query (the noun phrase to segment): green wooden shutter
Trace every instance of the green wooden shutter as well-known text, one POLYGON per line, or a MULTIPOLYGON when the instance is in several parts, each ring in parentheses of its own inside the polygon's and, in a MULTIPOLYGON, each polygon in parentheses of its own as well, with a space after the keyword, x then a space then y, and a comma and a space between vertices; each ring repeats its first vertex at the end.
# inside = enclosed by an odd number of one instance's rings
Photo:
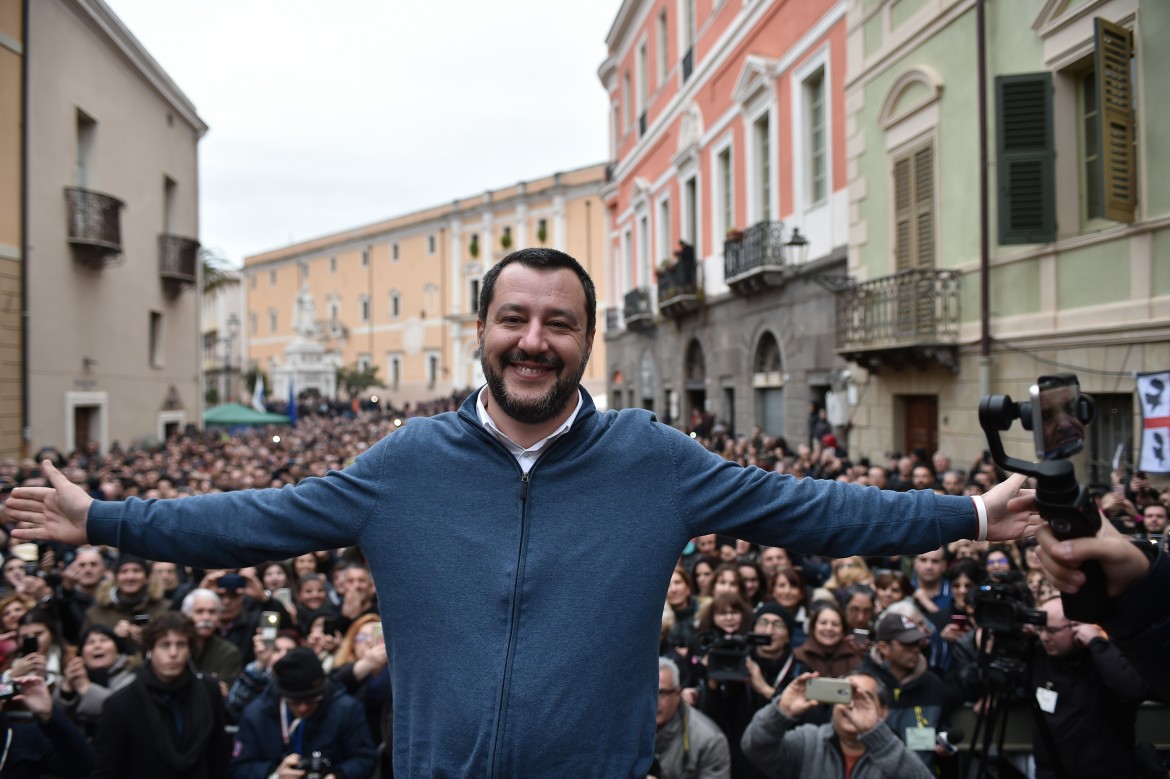
POLYGON ((907 156, 895 161, 894 166, 895 239, 895 270, 900 271, 912 267, 914 255, 912 237, 913 204, 912 193, 911 159, 907 156))
POLYGON ((1052 123, 1052 77, 1050 72, 996 77, 998 197, 998 236, 1000 245, 1052 242, 1056 237, 1054 159, 1052 123))
POLYGON ((1098 149, 1097 163, 1100 173, 1098 180, 1101 190, 1098 202, 1102 204, 1102 217, 1129 223, 1135 220, 1136 192, 1133 95, 1130 69, 1132 46, 1132 31, 1096 17, 1095 22, 1095 49, 1094 58, 1098 115, 1098 149))

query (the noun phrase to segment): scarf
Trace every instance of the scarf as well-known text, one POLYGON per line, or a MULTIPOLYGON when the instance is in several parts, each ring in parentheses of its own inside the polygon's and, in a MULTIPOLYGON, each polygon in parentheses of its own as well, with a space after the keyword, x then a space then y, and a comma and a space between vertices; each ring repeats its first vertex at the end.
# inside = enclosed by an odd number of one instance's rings
POLYGON ((208 689, 188 667, 177 679, 165 683, 156 676, 148 662, 141 668, 133 685, 144 712, 156 712, 155 716, 145 716, 146 727, 163 761, 178 774, 189 772, 204 758, 212 730, 216 726, 214 710, 208 689))

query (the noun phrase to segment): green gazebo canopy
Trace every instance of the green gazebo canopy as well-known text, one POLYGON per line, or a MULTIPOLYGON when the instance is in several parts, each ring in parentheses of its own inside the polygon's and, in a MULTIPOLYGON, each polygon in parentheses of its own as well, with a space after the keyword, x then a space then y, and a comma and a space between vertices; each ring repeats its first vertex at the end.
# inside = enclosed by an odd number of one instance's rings
POLYGON ((257 411, 253 408, 237 403, 227 403, 214 407, 204 413, 204 425, 220 425, 225 426, 248 425, 289 424, 291 419, 284 415, 257 411))

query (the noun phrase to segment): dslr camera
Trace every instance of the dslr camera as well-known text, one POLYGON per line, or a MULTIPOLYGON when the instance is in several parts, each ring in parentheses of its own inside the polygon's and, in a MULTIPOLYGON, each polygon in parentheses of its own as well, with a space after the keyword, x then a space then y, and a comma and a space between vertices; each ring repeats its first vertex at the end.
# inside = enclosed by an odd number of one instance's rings
POLYGON ((329 773, 332 766, 331 761, 327 758, 319 751, 314 751, 306 758, 303 757, 297 766, 298 769, 305 772, 304 779, 324 779, 329 773))
POLYGON ((720 635, 709 634, 706 641, 700 644, 699 651, 708 658, 707 671, 708 678, 724 681, 746 681, 750 678, 746 668, 746 659, 753 646, 770 644, 772 635, 759 633, 749 633, 745 635, 736 634, 720 635))

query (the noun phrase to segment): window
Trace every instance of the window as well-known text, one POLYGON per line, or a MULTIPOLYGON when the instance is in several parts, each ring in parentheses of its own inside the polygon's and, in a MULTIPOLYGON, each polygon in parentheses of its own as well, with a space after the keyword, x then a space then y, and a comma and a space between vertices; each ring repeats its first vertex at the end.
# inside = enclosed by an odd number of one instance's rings
POLYGON ((359 298, 359 310, 360 322, 369 323, 370 319, 370 303, 368 295, 363 294, 359 298))
POLYGON ((390 354, 388 357, 388 387, 393 390, 397 390, 401 382, 402 366, 402 356, 398 354, 390 354))
POLYGON ((439 379, 440 367, 440 358, 438 353, 429 350, 426 355, 426 365, 427 389, 434 389, 439 379))
POLYGON ((622 242, 623 275, 624 281, 624 291, 629 291, 635 288, 634 269, 632 253, 632 234, 630 229, 624 231, 622 242))
POLYGON ((481 286, 481 280, 478 278, 469 279, 469 309, 472 314, 478 314, 478 309, 481 286))
POLYGON ((340 301, 335 299, 328 302, 329 319, 331 323, 335 323, 338 321, 340 314, 340 301))
POLYGON ((630 73, 628 71, 623 74, 622 91, 621 97, 622 101, 622 111, 623 133, 628 135, 632 126, 632 116, 630 108, 630 95, 632 90, 630 73))
POLYGON ((369 266, 370 251, 369 247, 367 247, 362 249, 361 256, 361 267, 366 268, 369 266))
POLYGON ((389 309, 391 319, 396 320, 400 318, 401 312, 401 298, 400 293, 396 290, 390 291, 389 309))
POLYGON ((1130 223, 1135 219, 1137 194, 1134 89, 1132 83, 1133 61, 1133 32, 1097 17, 1095 21, 1093 68, 1083 79, 1081 93, 1082 159, 1086 208, 1086 218, 1104 218, 1130 223))
POLYGON ((1052 112, 1052 73, 1043 72, 995 77, 997 121, 998 235, 1000 245, 1046 242, 1054 240, 1056 235, 1054 158, 1052 112))
POLYGON ((337 267, 337 261, 336 256, 331 256, 329 259, 329 267, 330 273, 336 273, 337 267))
POLYGON ((427 236, 427 248, 428 254, 434 254, 436 250, 436 241, 435 236, 432 234, 427 236))
POLYGON ((96 150, 96 143, 97 121, 79 109, 76 114, 77 166, 76 170, 77 186, 85 189, 88 185, 94 157, 96 150))
POLYGON ((771 146, 770 118, 766 110, 752 125, 755 163, 754 168, 754 188, 756 212, 756 222, 772 219, 771 146))
POLYGON ((684 181, 682 211, 680 216, 681 226, 680 232, 683 239, 697 250, 698 226, 699 221, 698 214, 698 206, 699 202, 697 181, 697 177, 690 177, 684 181))
POLYGON ((170 234, 174 232, 173 227, 175 222, 174 213, 176 207, 177 193, 177 183, 168 176, 163 176, 163 233, 170 234))
POLYGON ((806 160, 807 193, 809 205, 819 203, 827 198, 825 103, 824 72, 822 68, 804 82, 805 102, 805 113, 807 125, 806 160))
POLYGON ((308 261, 303 261, 298 263, 302 281, 308 278, 310 269, 308 261))
POLYGON ((269 329, 271 334, 277 332, 277 314, 275 310, 270 309, 268 313, 269 329))
POLYGON ((734 213, 734 193, 732 177, 732 159, 730 145, 719 152, 716 158, 716 165, 715 178, 717 189, 717 212, 721 221, 717 228, 717 234, 725 233, 736 228, 734 213))
POLYGON ((149 315, 149 334, 148 355, 150 367, 164 367, 163 324, 163 316, 161 312, 151 311, 149 315))
POLYGON ((646 113, 648 106, 648 94, 649 90, 648 79, 648 54, 647 45, 644 40, 638 48, 637 57, 637 75, 636 112, 639 118, 639 134, 644 136, 646 129, 646 113))
POLYGON ((538 241, 542 244, 546 243, 548 239, 548 226, 547 219, 543 218, 539 218, 537 225, 537 233, 536 233, 538 241))
POLYGON ((643 214, 638 221, 638 277, 642 286, 648 285, 651 277, 650 241, 649 220, 647 216, 643 214))
POLYGON ((399 244, 395 241, 391 246, 391 256, 393 261, 399 261, 399 244))
POLYGON ((259 328, 258 325, 258 314, 255 312, 249 312, 249 333, 257 333, 259 328))
POLYGON ((425 319, 428 311, 432 317, 439 315, 440 306, 439 301, 439 289, 437 285, 429 282, 424 288, 423 302, 424 308, 421 318, 425 319))
POLYGON ((694 66, 694 47, 696 35, 696 23, 695 4, 694 0, 681 0, 681 49, 683 53, 681 60, 681 79, 684 84, 692 74, 694 66))
POLYGON ((671 227, 671 206, 669 198, 663 198, 658 205, 657 233, 658 247, 658 258, 660 262, 670 262, 672 258, 671 227))
POLYGON ((918 268, 931 268, 935 267, 934 200, 934 177, 933 144, 929 143, 895 158, 893 165, 895 217, 895 257, 896 271, 918 268))
POLYGON ((362 353, 357 356, 356 364, 358 371, 363 373, 368 372, 371 366, 372 360, 369 354, 362 353))
POLYGON ((275 286, 276 284, 277 274, 275 270, 270 270, 269 275, 270 282, 270 286, 275 286))
POLYGON ((667 12, 664 8, 660 13, 657 20, 656 40, 657 54, 657 83, 660 87, 666 80, 667 66, 667 12))

